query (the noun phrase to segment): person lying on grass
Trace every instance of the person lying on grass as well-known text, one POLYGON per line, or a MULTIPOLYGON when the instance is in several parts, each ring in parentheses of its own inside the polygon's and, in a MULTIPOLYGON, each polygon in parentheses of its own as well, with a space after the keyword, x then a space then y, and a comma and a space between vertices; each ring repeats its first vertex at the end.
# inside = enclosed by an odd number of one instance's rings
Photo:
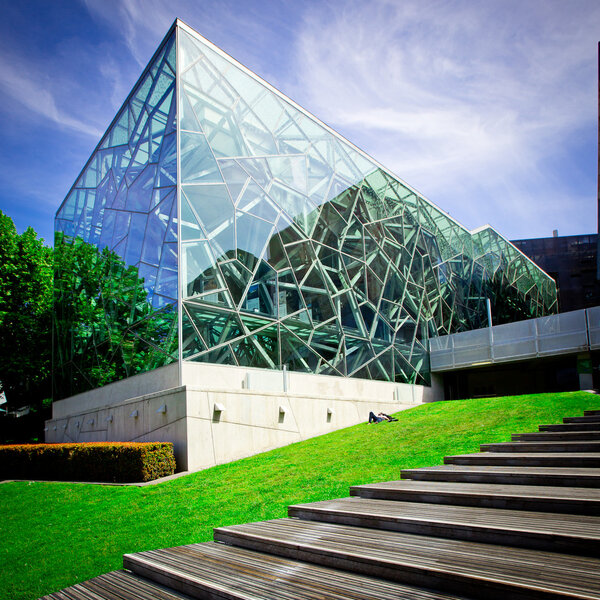
POLYGON ((377 416, 371 411, 369 415, 369 419, 368 423, 374 423, 376 424, 382 422, 388 422, 397 421, 398 419, 391 417, 391 416, 381 412, 377 416))

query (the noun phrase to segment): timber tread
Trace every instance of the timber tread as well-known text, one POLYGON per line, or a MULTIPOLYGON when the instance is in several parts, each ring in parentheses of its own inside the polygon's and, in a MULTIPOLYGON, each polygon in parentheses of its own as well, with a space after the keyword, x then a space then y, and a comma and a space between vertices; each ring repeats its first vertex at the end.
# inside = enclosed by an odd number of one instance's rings
POLYGON ((563 423, 567 424, 568 423, 600 423, 600 414, 596 415, 591 415, 572 417, 567 417, 563 419, 563 423))
POLYGON ((350 488, 351 496, 389 500, 400 500, 410 502, 423 502, 435 504, 456 504, 466 506, 478 506, 492 508, 503 508, 513 510, 527 510, 594 515, 600 515, 600 489, 588 488, 568 488, 560 487, 450 482, 403 480, 355 486, 350 488))
POLYGON ((296 519, 277 520, 214 529, 215 539, 222 542, 259 550, 267 550, 273 554, 359 572, 367 572, 377 577, 421 585, 426 581, 435 588, 451 591, 459 588, 465 593, 482 598, 578 598, 600 599, 600 559, 458 540, 439 538, 296 519))
POLYGON ((438 481, 459 481, 467 483, 500 483, 518 485, 540 485, 580 487, 600 487, 600 470, 591 468, 541 467, 506 466, 502 465, 468 465, 449 464, 439 466, 425 467, 413 469, 402 469, 401 474, 402 479, 438 481))
POLYGON ((528 452, 524 453, 514 452, 485 452, 481 453, 448 456, 444 457, 444 464, 451 464, 492 465, 559 467, 592 468, 600 468, 600 453, 562 453, 558 452, 548 453, 540 453, 528 452))
POLYGON ((596 441, 592 440, 584 440, 582 441, 538 441, 540 442, 527 441, 481 444, 480 448, 482 452, 517 452, 521 453, 526 452, 556 452, 565 453, 576 452, 593 453, 595 452, 600 453, 600 440, 596 441))
POLYGON ((43 597, 39 600, 190 600, 190 597, 172 589, 168 589, 164 587, 125 571, 110 572, 43 597))
POLYGON ((535 442, 539 441, 546 442, 553 442, 557 441, 561 442, 578 441, 600 441, 600 430, 584 430, 580 431, 543 431, 531 433, 519 434, 514 434, 511 436, 512 442, 535 442))
POLYGON ((600 410, 585 410, 584 412, 584 416, 600 416, 600 410))
POLYGON ((546 549, 550 548, 554 551, 581 554, 597 555, 600 547, 600 517, 572 514, 553 514, 538 512, 445 505, 443 511, 435 504, 383 500, 353 497, 307 504, 293 505, 288 508, 288 516, 308 520, 313 520, 441 537, 448 537, 531 548, 546 549))
POLYGON ((596 431, 600 432, 600 423, 568 423, 566 424, 554 424, 540 425, 538 428, 540 432, 551 431, 569 432, 570 431, 596 431))
POLYGON ((403 599, 408 600, 460 600, 466 597, 440 593, 322 566, 236 547, 210 542, 124 556, 124 565, 133 571, 155 579, 181 590, 195 598, 243 599, 248 600, 363 600, 403 599))

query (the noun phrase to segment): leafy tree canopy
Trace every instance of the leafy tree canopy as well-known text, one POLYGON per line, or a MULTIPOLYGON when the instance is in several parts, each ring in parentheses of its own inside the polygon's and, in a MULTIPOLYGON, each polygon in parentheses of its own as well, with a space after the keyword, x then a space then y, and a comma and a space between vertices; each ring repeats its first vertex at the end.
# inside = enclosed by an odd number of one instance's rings
POLYGON ((58 233, 55 242, 55 251, 54 390, 55 400, 94 388, 172 362, 177 354, 177 307, 169 306, 156 311, 149 302, 147 291, 136 267, 127 265, 116 253, 105 248, 101 250, 79 238, 73 238, 58 233))
POLYGON ((45 245, 31 227, 19 235, 12 219, 0 211, 0 385, 6 394, 8 405, 14 407, 28 404, 40 405, 43 399, 51 396, 51 333, 53 290, 53 250, 45 245))

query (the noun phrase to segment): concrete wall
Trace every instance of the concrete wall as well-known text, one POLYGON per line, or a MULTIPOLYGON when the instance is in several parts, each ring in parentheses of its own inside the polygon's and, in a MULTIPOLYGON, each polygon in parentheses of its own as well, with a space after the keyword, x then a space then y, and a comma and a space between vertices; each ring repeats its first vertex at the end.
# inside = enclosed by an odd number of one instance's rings
POLYGON ((173 442, 177 463, 183 471, 187 468, 187 434, 186 411, 186 388, 180 387, 144 395, 121 402, 106 405, 89 410, 88 403, 83 403, 82 410, 66 415, 62 406, 58 417, 53 410, 53 419, 46 422, 46 443, 108 441, 166 441, 173 442))
POLYGON ((223 463, 362 422, 367 422, 369 411, 392 413, 421 403, 439 399, 439 386, 429 387, 328 376, 196 363, 182 363, 183 386, 172 386, 178 377, 177 365, 172 365, 57 402, 53 406, 53 419, 47 422, 46 442, 92 441, 173 441, 179 470, 196 470, 223 463), (128 397, 141 389, 144 393, 128 397), (154 385, 156 391, 147 394, 154 385))
POLYGON ((53 413, 53 418, 59 418, 84 411, 87 412, 97 408, 111 405, 148 394, 176 387, 179 385, 179 366, 177 362, 145 373, 129 377, 123 380, 108 384, 102 387, 67 398, 53 403, 52 407, 53 413))

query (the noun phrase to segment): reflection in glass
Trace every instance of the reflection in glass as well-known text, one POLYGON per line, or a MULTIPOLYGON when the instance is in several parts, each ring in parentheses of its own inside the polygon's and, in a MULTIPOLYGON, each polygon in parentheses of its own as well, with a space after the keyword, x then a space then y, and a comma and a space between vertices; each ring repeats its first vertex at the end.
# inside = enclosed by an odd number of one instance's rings
POLYGON ((179 347, 184 360, 290 370, 403 382, 428 383, 427 338, 487 325, 486 300, 490 299, 496 324, 556 312, 556 284, 490 227, 470 232, 340 137, 185 27, 177 25, 159 49, 55 216, 58 246, 63 256, 57 264, 57 397, 99 385, 176 360, 179 347), (177 308, 182 315, 181 339, 177 339, 177 308))
MULTIPOLYGON (((190 155, 198 165, 208 153, 202 131, 225 183, 198 188, 190 210, 194 218, 185 217, 187 206, 182 202, 183 239, 195 239, 188 248, 183 303, 194 302, 194 320, 204 324, 221 310, 240 325, 230 333, 233 337, 208 335, 207 348, 188 355, 187 359, 272 368, 279 368, 398 381, 426 382, 428 377, 426 337, 485 325, 485 300, 491 298, 497 319, 536 316, 554 310, 555 292, 552 281, 530 265, 500 235, 483 231, 475 236, 321 125, 228 60, 187 29, 180 33, 186 66, 182 71, 181 113, 195 133, 182 141, 182 157, 190 155), (250 315, 261 316, 266 335, 256 337, 250 315), (189 141, 199 139, 195 152, 189 141)), ((191 174, 183 179, 184 198, 188 196, 191 174)))
POLYGON ((177 276, 178 270, 176 184, 176 112, 174 63, 175 36, 166 39, 103 139, 56 215, 55 272, 54 398, 58 399, 167 364, 177 359, 177 276))

